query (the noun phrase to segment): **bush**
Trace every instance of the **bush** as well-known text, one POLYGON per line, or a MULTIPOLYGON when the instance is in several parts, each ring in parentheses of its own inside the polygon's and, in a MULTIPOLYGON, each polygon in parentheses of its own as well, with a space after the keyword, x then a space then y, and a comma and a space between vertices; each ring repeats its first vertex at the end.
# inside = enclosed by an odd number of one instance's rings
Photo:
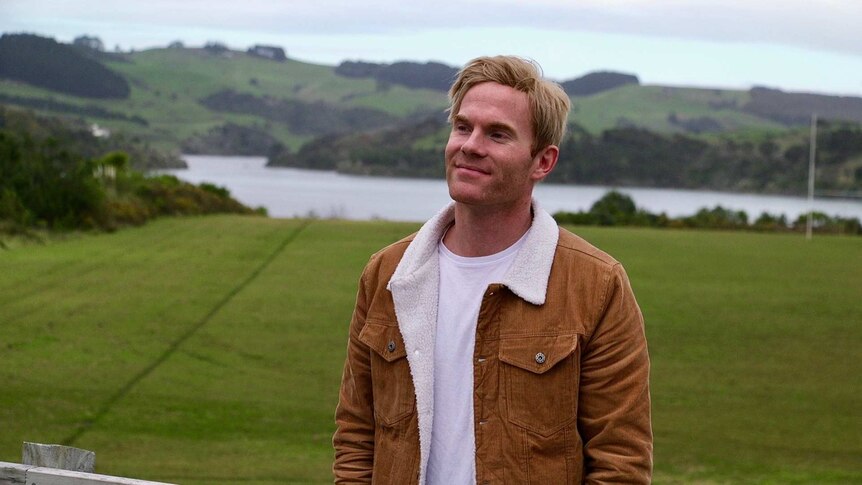
MULTIPOLYGON (((595 226, 616 226, 623 225, 647 227, 750 230, 767 231, 806 231, 807 216, 803 214, 790 225, 785 215, 774 215, 764 212, 750 225, 745 211, 736 211, 719 206, 712 208, 702 208, 693 215, 679 218, 669 218, 666 213, 655 214, 637 208, 630 197, 615 191, 610 191, 594 204, 588 212, 557 212, 552 216, 560 224, 595 226)), ((821 212, 813 212, 813 230, 818 233, 851 235, 862 234, 862 222, 857 218, 831 217, 821 212)))
POLYGON ((230 193, 227 188, 204 182, 205 183, 198 184, 200 188, 205 191, 216 195, 222 198, 230 198, 230 193))
POLYGON ((589 212, 595 217, 599 225, 607 226, 620 225, 627 225, 632 223, 637 213, 636 207, 632 198, 619 192, 612 190, 594 203, 589 212))
POLYGON ((748 228, 748 219, 747 214, 743 211, 735 211, 718 206, 712 209, 702 208, 694 215, 689 217, 683 218, 683 222, 687 227, 702 228, 735 229, 744 228, 748 228))

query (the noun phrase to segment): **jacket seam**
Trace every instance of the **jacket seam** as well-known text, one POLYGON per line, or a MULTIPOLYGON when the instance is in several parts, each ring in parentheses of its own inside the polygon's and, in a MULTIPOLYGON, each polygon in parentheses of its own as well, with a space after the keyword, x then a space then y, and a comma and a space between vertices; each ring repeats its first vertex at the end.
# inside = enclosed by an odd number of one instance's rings
POLYGON ((593 252, 588 251, 584 249, 566 245, 563 243, 558 243, 557 247, 559 248, 578 253, 591 258, 599 262, 603 265, 610 268, 620 263, 612 257, 603 253, 598 255, 593 252))

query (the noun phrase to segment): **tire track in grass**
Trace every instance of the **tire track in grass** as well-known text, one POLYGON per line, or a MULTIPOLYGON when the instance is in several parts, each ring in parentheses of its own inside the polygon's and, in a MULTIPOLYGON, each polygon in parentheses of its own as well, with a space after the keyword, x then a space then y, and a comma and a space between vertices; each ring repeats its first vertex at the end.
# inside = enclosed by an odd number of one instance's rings
POLYGON ((203 327, 238 294, 259 276, 284 250, 291 243, 311 224, 311 219, 306 219, 283 240, 279 245, 248 277, 228 292, 206 315, 170 344, 168 348, 156 359, 132 378, 105 402, 94 414, 92 418, 82 421, 71 434, 61 441, 62 445, 73 446, 82 435, 101 421, 114 405, 130 393, 137 384, 156 370, 170 357, 191 337, 203 327))

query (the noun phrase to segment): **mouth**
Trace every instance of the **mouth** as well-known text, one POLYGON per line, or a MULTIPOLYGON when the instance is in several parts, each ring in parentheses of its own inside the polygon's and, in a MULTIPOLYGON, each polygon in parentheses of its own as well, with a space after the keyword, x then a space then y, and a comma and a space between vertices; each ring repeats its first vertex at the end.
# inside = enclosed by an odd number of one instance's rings
POLYGON ((464 171, 468 173, 487 175, 489 174, 489 172, 478 167, 462 164, 455 164, 455 169, 457 170, 464 171))

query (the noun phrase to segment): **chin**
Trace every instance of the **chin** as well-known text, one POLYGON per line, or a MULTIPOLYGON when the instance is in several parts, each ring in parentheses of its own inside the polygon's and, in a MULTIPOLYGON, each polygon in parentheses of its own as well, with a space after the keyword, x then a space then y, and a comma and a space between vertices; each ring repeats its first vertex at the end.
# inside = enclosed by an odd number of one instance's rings
POLYGON ((466 187, 456 182, 449 184, 449 197, 456 202, 466 204, 477 204, 481 203, 483 198, 481 193, 477 189, 476 187, 466 187))

